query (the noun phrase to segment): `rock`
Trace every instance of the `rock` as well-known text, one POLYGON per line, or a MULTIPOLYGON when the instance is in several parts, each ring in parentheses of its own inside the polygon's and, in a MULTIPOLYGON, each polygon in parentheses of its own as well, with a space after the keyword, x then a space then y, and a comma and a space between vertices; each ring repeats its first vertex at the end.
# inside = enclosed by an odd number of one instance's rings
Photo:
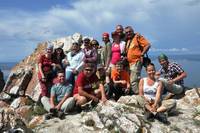
POLYGON ((22 107, 26 105, 33 105, 34 103, 32 100, 27 97, 21 97, 17 98, 12 102, 10 106, 15 109, 19 107, 22 107))
POLYGON ((0 68, 0 93, 3 89, 5 84, 4 78, 4 75, 2 71, 1 70, 0 68))
POLYGON ((44 117, 42 116, 37 116, 35 117, 29 122, 28 127, 32 129, 41 124, 45 121, 44 117))
POLYGON ((0 102, 0 108, 5 108, 9 107, 9 104, 5 103, 7 102, 1 101, 0 102))
POLYGON ((1 110, 0 115, 0 132, 7 132, 16 131, 29 132, 31 133, 32 131, 26 127, 26 124, 22 121, 24 120, 20 119, 12 108, 7 108, 3 110, 1 110))
POLYGON ((31 106, 23 106, 21 107, 16 109, 16 111, 17 115, 19 115, 22 119, 23 117, 23 119, 27 124, 32 118, 33 111, 31 106))

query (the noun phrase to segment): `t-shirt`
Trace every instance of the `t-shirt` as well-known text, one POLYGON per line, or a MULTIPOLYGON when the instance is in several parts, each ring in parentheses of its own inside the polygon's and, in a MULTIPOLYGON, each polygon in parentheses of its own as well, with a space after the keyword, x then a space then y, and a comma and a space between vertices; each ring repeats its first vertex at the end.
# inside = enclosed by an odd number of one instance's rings
POLYGON ((44 73, 47 73, 52 70, 52 59, 47 58, 45 55, 41 55, 39 59, 39 62, 37 62, 42 64, 42 69, 44 73))
POLYGON ((76 82, 75 81, 75 86, 73 94, 77 94, 78 92, 78 87, 81 87, 79 86, 83 87, 83 90, 90 94, 93 94, 95 89, 99 88, 98 87, 98 78, 95 73, 90 76, 92 77, 89 77, 89 78, 84 75, 84 72, 82 72, 78 74, 76 82))
POLYGON ((54 95, 55 97, 56 102, 60 102, 63 98, 64 96, 72 94, 72 88, 73 88, 71 84, 62 84, 58 83, 54 85, 53 85, 51 89, 51 95, 54 95))
POLYGON ((137 33, 136 34, 132 40, 131 43, 130 42, 130 40, 128 40, 126 47, 127 51, 126 49, 127 53, 127 58, 129 62, 130 66, 132 64, 134 64, 138 61, 140 60, 141 54, 142 53, 141 48, 142 46, 142 48, 148 45, 149 44, 148 40, 147 40, 142 36, 137 33), (129 44, 130 43, 130 46, 128 46, 129 44), (127 48, 128 47, 130 48, 127 48))
MULTIPOLYGON (((116 68, 113 68, 111 72, 111 79, 114 80, 127 80, 125 81, 130 82, 130 77, 128 72, 124 70, 123 70, 119 73, 116 68)), ((127 85, 123 85, 125 86, 121 86, 123 87, 127 87, 127 85)))

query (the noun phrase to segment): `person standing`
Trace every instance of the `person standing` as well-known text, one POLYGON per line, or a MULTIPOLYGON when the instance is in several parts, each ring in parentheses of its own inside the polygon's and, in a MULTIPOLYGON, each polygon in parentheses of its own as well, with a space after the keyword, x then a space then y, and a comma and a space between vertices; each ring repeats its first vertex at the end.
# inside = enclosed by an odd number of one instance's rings
POLYGON ((104 43, 103 52, 102 57, 102 61, 103 59, 102 64, 104 65, 106 72, 108 70, 111 58, 111 51, 112 45, 109 38, 109 33, 106 32, 102 34, 102 39, 104 43))
POLYGON ((125 26, 125 32, 127 41, 126 45, 126 49, 127 59, 129 63, 130 75, 131 88, 134 94, 138 94, 138 85, 140 78, 142 68, 143 58, 145 53, 149 50, 150 46, 150 44, 148 40, 143 37, 143 36, 138 33, 134 33, 134 31, 132 27, 131 26, 127 26, 126 28, 125 26))

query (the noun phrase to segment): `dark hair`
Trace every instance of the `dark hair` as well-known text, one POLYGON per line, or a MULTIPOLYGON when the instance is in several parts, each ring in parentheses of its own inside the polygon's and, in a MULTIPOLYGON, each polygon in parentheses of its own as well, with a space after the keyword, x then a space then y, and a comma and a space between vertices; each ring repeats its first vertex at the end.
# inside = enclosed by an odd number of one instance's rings
POLYGON ((90 43, 90 39, 88 38, 86 38, 82 41, 85 43, 90 43))
POLYGON ((91 67, 89 68, 94 68, 95 66, 95 64, 93 63, 85 63, 84 66, 84 68, 91 67))
POLYGON ((60 73, 64 73, 64 74, 66 73, 62 70, 58 70, 56 74, 58 75, 60 73))
POLYGON ((153 63, 149 63, 146 67, 146 71, 148 66, 153 66, 155 69, 155 65, 153 63))
POLYGON ((121 60, 117 61, 115 65, 120 65, 124 66, 123 63, 123 62, 124 61, 121 60))
POLYGON ((99 46, 99 42, 98 41, 94 39, 94 41, 93 39, 90 43, 91 46, 95 45, 99 46))

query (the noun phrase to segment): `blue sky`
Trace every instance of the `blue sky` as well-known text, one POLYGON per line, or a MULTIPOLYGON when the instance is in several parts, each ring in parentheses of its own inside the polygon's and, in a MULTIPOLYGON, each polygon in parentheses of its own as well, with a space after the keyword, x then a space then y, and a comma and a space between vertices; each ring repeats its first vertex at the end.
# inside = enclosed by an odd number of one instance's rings
POLYGON ((137 1, 139 0, 0 0, 0 61, 19 61, 21 60, 33 52, 39 42, 42 42, 71 35, 76 32, 79 32, 84 35, 92 36, 101 42, 101 35, 103 31, 112 32, 117 24, 121 24, 124 26, 130 25, 134 27, 135 31, 140 33, 146 37, 151 42, 152 46, 150 54, 156 54, 162 52, 170 54, 192 54, 199 53, 200 47, 199 43, 200 41, 200 0, 143 0, 137 1))

